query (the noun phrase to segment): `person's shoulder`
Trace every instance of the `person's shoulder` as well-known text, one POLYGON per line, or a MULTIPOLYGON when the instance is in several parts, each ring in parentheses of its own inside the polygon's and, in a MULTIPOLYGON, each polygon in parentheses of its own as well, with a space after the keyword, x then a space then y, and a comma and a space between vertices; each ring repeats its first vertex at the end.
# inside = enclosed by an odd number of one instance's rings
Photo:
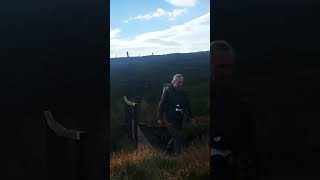
POLYGON ((163 89, 163 94, 167 94, 171 92, 172 90, 172 85, 167 85, 169 86, 165 86, 163 89))
POLYGON ((168 87, 167 85, 167 91, 169 92, 174 90, 174 88, 172 84, 171 83, 168 87))
POLYGON ((163 96, 167 96, 168 92, 169 94, 169 89, 170 88, 166 87, 164 88, 163 89, 162 94, 163 96))

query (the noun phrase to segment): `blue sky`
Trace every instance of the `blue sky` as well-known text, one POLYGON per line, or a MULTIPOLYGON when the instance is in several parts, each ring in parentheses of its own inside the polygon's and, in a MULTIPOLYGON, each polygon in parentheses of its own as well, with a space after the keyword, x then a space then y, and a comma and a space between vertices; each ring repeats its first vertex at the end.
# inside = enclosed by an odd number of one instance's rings
POLYGON ((149 55, 153 52, 158 55, 160 54, 192 52, 209 50, 210 32, 210 0, 111 0, 110 3, 110 49, 110 57, 119 56, 117 57, 125 56, 127 50, 132 56, 145 55, 149 55))

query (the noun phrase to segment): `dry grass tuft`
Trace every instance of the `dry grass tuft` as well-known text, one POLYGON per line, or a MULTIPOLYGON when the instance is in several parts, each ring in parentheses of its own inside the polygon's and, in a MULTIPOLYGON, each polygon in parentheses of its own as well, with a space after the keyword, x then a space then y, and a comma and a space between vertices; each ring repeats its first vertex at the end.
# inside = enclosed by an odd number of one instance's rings
POLYGON ((128 180, 142 180, 146 179, 151 180, 180 180, 184 179, 189 180, 193 179, 195 180, 200 179, 198 180, 210 179, 210 151, 208 143, 198 142, 193 144, 185 150, 182 154, 177 156, 170 156, 166 155, 159 150, 153 148, 143 147, 139 147, 138 149, 130 151, 123 151, 118 153, 114 153, 112 156, 110 168, 110 178, 113 180, 127 179, 128 180))

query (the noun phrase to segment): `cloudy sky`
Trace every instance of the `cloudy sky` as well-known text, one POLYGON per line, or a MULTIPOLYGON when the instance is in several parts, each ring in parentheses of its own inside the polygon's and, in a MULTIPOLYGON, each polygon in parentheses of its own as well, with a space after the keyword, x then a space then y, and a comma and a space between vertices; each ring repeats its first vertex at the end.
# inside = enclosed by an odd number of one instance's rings
POLYGON ((126 56, 126 52, 129 51, 130 56, 138 56, 151 55, 152 51, 156 55, 174 53, 181 53, 203 51, 209 50, 210 46, 210 0, 111 0, 110 3, 111 4, 110 9, 111 12, 110 17, 111 24, 110 25, 110 57, 121 57, 126 56))

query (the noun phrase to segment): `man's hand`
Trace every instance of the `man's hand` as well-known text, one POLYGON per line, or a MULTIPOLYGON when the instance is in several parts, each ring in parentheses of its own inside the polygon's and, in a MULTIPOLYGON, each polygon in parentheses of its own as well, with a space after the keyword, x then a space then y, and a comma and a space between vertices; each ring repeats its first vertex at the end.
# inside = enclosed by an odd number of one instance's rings
POLYGON ((161 126, 165 126, 166 125, 166 121, 164 120, 158 120, 158 124, 161 126))

